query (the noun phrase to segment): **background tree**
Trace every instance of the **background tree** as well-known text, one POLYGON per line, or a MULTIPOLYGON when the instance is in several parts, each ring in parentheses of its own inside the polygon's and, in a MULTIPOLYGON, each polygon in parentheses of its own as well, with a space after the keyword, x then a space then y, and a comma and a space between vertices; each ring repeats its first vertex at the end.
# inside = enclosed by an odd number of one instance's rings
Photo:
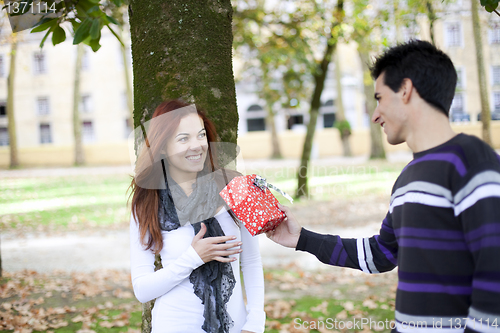
MULTIPOLYGON (((146 6, 144 1, 134 0, 130 2, 129 13, 132 47, 134 82, 134 123, 136 127, 150 119, 155 109, 163 100, 173 98, 182 98, 187 101, 195 103, 207 111, 209 118, 213 120, 222 141, 236 143, 237 135, 238 116, 236 104, 235 87, 232 68, 232 32, 231 28, 232 10, 230 0, 221 0, 217 2, 201 2, 197 0, 150 0, 146 6)), ((151 314, 152 302, 143 305, 143 332, 151 332, 151 314)))
POLYGON ((73 97, 73 119, 74 145, 74 165, 83 165, 85 162, 85 156, 83 148, 82 139, 82 125, 80 119, 80 105, 81 101, 80 84, 80 77, 82 65, 82 60, 84 52, 84 44, 77 44, 77 54, 75 64, 74 88, 73 97))
MULTIPOLYGON (((288 66, 284 66, 287 70, 283 78, 284 88, 296 88, 289 90, 289 95, 300 93, 303 87, 310 87, 309 106, 309 121, 302 151, 299 169, 296 197, 308 196, 307 179, 307 170, 310 159, 314 134, 327 72, 341 32, 341 26, 344 15, 344 0, 318 2, 311 0, 301 0, 290 2, 279 2, 271 4, 260 14, 256 12, 255 2, 249 3, 244 3, 243 15, 249 20, 253 20, 257 26, 265 26, 267 35, 260 43, 269 42, 280 46, 280 57, 273 58, 274 63, 273 68, 285 72, 279 62, 290 61, 288 66), (300 78, 296 84, 287 84, 289 77, 300 78), (307 75, 306 83, 301 81, 307 75)), ((298 107, 302 101, 298 100, 298 107)), ((259 57, 263 54, 259 53, 259 57)))
POLYGON ((351 146, 350 145, 349 138, 352 134, 350 124, 346 118, 344 109, 342 91, 343 91, 342 86, 341 80, 342 76, 341 69, 342 68, 341 64, 339 51, 337 50, 335 58, 335 79, 336 83, 337 97, 335 103, 337 111, 336 116, 335 126, 339 132, 342 144, 343 152, 343 156, 347 157, 352 156, 351 146))
POLYGON ((276 108, 283 108, 287 109, 297 107, 298 103, 293 105, 289 104, 293 100, 299 101, 307 96, 307 90, 303 82, 307 80, 305 76, 307 71, 304 65, 304 53, 302 47, 293 48, 289 47, 295 36, 287 36, 282 30, 281 24, 285 24, 276 16, 277 13, 265 8, 266 0, 256 0, 250 8, 246 1, 239 1, 234 4, 234 18, 233 22, 234 46, 236 53, 244 64, 243 76, 256 77, 255 84, 256 92, 261 100, 265 100, 266 118, 266 129, 271 131, 272 158, 282 158, 274 119, 276 108), (289 42, 284 42, 285 38, 289 42))
POLYGON ((9 149, 10 153, 10 167, 13 168, 20 166, 19 165, 16 128, 15 119, 14 91, 15 87, 16 56, 18 41, 18 37, 16 33, 13 33, 10 38, 11 48, 9 73, 7 81, 8 81, 7 90, 7 105, 6 109, 8 120, 9 149))
POLYGON ((479 88, 481 107, 482 135, 482 139, 486 142, 491 145, 492 143, 491 139, 490 120, 491 119, 490 108, 488 97, 488 86, 486 82, 486 78, 484 66, 483 46, 482 39, 481 24, 478 9, 478 4, 477 0, 471 0, 471 8, 473 31, 475 46, 479 88))
POLYGON ((377 105, 374 95, 374 84, 369 67, 371 63, 370 58, 370 53, 379 51, 382 43, 380 39, 381 31, 377 31, 382 26, 381 21, 387 18, 388 12, 384 11, 379 8, 375 8, 371 5, 369 0, 355 1, 353 15, 348 20, 353 29, 349 38, 353 41, 357 43, 357 48, 361 63, 363 74, 363 83, 365 99, 365 108, 370 118, 370 159, 385 159, 386 157, 382 134, 380 126, 371 122, 371 118, 377 105))

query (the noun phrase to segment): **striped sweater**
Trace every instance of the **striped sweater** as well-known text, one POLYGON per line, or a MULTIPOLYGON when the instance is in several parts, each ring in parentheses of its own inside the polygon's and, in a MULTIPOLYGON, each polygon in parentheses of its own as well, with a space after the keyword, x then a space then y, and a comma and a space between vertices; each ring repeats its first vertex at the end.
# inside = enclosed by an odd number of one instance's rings
POLYGON ((369 238, 345 239, 338 236, 317 234, 303 228, 296 249, 314 254, 319 260, 327 264, 358 269, 371 274, 389 271, 398 266, 398 285, 396 297, 396 332, 500 332, 500 157, 491 148, 476 137, 460 134, 447 142, 434 148, 414 154, 414 159, 404 168, 393 187, 388 214, 383 221, 379 234, 369 238))

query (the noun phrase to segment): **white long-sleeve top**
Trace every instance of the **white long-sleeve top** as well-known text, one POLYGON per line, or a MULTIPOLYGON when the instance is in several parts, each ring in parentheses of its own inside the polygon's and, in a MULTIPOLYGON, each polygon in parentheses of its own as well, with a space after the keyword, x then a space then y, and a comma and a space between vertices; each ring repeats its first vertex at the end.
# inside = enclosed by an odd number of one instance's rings
MULTIPOLYGON (((155 272, 154 267, 155 256, 151 250, 145 250, 140 241, 140 235, 138 226, 132 214, 130 225, 131 263, 131 273, 134 292, 138 300, 143 303, 157 298, 152 311, 152 333, 175 332, 205 333, 201 327, 204 321, 203 313, 204 307, 199 299, 194 293, 193 286, 188 279, 192 271, 202 265, 203 261, 191 245, 194 235, 193 225, 188 224, 171 231, 162 231, 164 247, 160 252, 163 268, 155 272)), ((224 208, 215 215, 226 236, 233 235, 237 237, 234 242, 242 242, 240 254, 233 255, 238 259, 231 264, 236 282, 231 298, 227 304, 227 309, 234 323, 231 333, 239 333, 243 330, 257 333, 264 332, 265 326, 264 297, 264 281, 258 239, 254 237, 243 227, 239 228, 224 208), (243 274, 247 303, 245 307, 240 275, 240 267, 243 274)))

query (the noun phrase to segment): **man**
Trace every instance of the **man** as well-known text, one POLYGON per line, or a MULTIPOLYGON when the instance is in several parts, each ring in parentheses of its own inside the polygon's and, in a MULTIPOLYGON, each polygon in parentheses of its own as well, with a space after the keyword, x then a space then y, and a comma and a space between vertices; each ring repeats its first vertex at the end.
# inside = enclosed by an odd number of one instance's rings
POLYGON ((449 124, 448 113, 454 95, 457 77, 455 69, 449 57, 428 42, 414 40, 391 48, 378 58, 372 68, 372 76, 376 79, 375 94, 378 104, 371 119, 382 126, 390 144, 407 143, 414 154, 414 159, 404 168, 393 187, 389 210, 382 224, 379 235, 370 238, 344 239, 337 236, 317 234, 301 227, 287 208, 280 206, 289 218, 274 231, 266 233, 268 237, 279 244, 313 254, 321 261, 327 264, 358 269, 368 273, 386 272, 398 266, 398 287, 396 297, 396 332, 500 332, 500 157, 487 145, 476 137, 454 133, 449 124))

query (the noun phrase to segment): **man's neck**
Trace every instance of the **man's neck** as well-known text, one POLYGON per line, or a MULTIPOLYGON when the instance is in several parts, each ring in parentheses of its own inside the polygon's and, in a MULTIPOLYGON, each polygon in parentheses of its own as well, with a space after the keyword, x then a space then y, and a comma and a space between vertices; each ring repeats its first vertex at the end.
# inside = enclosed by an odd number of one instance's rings
POLYGON ((411 150, 415 153, 421 152, 438 146, 452 139, 456 134, 451 127, 447 116, 427 105, 421 105, 419 109, 415 109, 414 117, 412 120, 412 126, 407 137, 406 141, 411 150))

